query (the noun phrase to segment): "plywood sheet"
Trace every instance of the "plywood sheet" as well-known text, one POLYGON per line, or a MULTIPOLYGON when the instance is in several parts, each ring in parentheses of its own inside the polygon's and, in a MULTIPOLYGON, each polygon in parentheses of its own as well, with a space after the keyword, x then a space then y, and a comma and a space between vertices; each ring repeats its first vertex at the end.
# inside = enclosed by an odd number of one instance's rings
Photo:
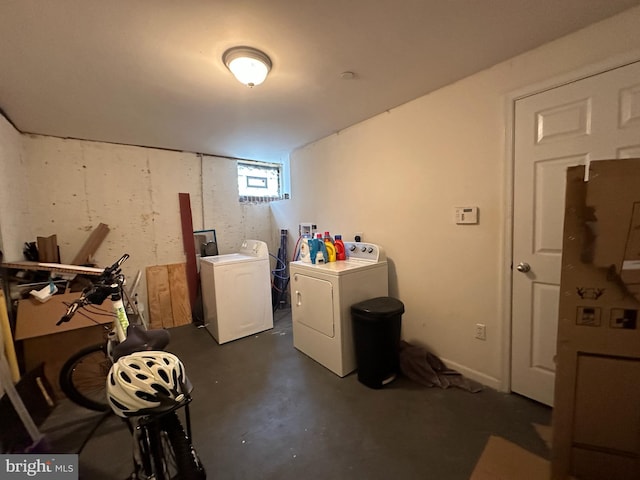
POLYGON ((187 283, 186 266, 184 263, 167 265, 170 288, 173 322, 173 326, 177 326, 190 324, 192 320, 191 308, 191 304, 189 300, 189 293, 187 283))
POLYGON ((149 322, 151 328, 167 328, 173 326, 171 300, 171 296, 168 270, 165 264, 160 266, 151 266, 146 268, 147 286, 147 293, 149 308, 149 322))
POLYGON ((185 263, 165 265, 153 266, 146 268, 150 324, 151 328, 169 328, 192 323, 191 303, 190 303, 185 263))

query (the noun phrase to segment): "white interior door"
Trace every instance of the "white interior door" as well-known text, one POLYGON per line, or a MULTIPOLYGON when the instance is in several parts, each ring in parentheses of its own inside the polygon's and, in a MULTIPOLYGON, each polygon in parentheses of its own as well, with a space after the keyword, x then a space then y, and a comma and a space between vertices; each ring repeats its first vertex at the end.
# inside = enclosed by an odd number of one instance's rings
POLYGON ((513 256, 512 295, 512 345, 511 390, 551 406, 554 395, 556 341, 566 174, 567 166, 586 164, 593 160, 619 158, 640 158, 640 61, 516 101, 515 111, 513 256))

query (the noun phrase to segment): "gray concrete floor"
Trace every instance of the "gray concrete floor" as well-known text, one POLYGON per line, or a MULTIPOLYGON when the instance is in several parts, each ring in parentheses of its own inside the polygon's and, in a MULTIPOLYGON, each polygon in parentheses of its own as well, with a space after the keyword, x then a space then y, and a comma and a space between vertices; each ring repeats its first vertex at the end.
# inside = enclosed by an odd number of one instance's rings
MULTIPOLYGON (((341 379, 293 347, 290 311, 276 311, 275 329, 219 346, 205 330, 190 325, 173 329, 170 350, 180 356, 195 387, 191 409, 194 443, 211 479, 239 480, 268 479, 403 479, 468 480, 490 434, 501 436, 547 459, 550 452, 533 427, 534 423, 548 425, 552 416, 549 408, 519 396, 486 389, 474 394, 458 389, 426 388, 401 377, 381 390, 370 389, 358 382, 356 373, 341 379)), ((48 437, 57 453, 80 453, 80 477, 93 480, 125 478, 130 471, 130 439, 126 427, 114 416, 102 417, 65 402, 60 404, 46 425, 48 437)))

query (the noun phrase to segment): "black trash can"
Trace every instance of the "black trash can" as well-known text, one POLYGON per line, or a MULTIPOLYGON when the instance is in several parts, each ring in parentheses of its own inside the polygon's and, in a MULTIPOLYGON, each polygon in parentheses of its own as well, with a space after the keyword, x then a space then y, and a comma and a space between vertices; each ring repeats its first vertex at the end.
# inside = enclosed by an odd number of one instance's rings
POLYGON ((401 317, 404 312, 404 303, 392 297, 376 297, 351 306, 351 312, 353 327, 353 334, 357 367, 359 381, 370 388, 379 389, 388 383, 394 380, 399 372, 399 350, 401 327, 401 317))

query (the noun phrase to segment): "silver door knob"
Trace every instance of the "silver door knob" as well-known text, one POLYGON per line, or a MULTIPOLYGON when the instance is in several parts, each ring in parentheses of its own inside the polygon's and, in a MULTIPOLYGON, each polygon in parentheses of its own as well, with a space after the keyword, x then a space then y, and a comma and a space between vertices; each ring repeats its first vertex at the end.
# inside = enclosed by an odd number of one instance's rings
POLYGON ((525 273, 530 271, 531 269, 530 265, 527 263, 521 262, 517 265, 516 269, 520 272, 525 273))

